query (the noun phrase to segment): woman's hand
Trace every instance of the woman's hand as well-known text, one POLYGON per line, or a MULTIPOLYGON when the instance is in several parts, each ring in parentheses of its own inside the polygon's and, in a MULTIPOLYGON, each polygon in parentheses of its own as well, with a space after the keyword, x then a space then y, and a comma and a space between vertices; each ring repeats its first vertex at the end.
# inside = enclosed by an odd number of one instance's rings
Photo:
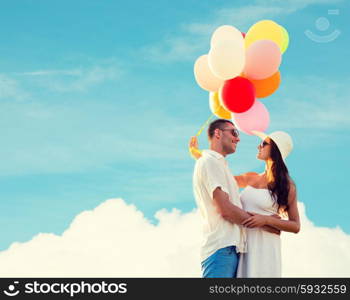
POLYGON ((267 223, 267 216, 262 215, 250 212, 247 212, 252 216, 243 221, 242 225, 249 228, 261 227, 266 225, 267 223))
POLYGON ((189 150, 191 155, 194 159, 198 159, 202 156, 201 152, 198 148, 198 140, 196 136, 192 136, 189 143, 189 150))

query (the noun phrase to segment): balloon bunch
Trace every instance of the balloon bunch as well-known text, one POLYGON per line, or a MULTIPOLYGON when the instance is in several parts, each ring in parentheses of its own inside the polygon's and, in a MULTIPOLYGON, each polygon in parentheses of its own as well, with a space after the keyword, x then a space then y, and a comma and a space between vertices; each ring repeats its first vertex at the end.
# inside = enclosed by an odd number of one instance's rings
POLYGON ((219 118, 232 119, 238 129, 250 135, 252 130, 263 131, 267 129, 270 120, 269 113, 264 104, 257 99, 268 97, 278 89, 281 79, 279 69, 282 59, 282 55, 287 49, 289 42, 288 32, 283 27, 271 20, 262 20, 253 25, 245 35, 233 26, 225 25, 218 27, 214 32, 211 38, 209 54, 200 56, 196 61, 194 67, 194 75, 199 86, 209 92, 209 105, 212 112, 219 118))

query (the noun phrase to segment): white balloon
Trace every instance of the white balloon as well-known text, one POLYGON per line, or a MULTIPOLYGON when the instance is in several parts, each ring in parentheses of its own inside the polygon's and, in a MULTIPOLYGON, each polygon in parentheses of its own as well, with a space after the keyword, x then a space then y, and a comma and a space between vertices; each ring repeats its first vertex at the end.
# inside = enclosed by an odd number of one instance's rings
POLYGON ((201 55, 196 61, 194 65, 194 75, 197 82, 200 87, 207 91, 211 91, 214 92, 218 90, 223 83, 223 80, 216 77, 212 72, 209 67, 208 60, 208 55, 201 55))
POLYGON ((210 69, 215 76, 223 80, 231 79, 241 74, 243 70, 245 63, 245 51, 244 44, 240 42, 229 40, 225 41, 216 42, 210 50, 208 56, 209 65, 210 69))
POLYGON ((236 41, 243 44, 244 40, 241 32, 236 28, 232 26, 228 25, 224 25, 217 28, 212 35, 211 40, 211 47, 215 46, 218 42, 227 41, 227 40, 236 41))

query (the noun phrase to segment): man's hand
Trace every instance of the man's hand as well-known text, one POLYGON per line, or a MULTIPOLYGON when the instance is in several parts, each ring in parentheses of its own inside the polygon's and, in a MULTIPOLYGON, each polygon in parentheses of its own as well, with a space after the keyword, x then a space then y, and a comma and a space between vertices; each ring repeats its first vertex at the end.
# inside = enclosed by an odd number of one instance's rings
POLYGON ((277 214, 272 214, 274 215, 270 215, 270 217, 273 217, 277 219, 281 219, 281 216, 277 214))
POLYGON ((252 216, 242 222, 242 225, 249 228, 261 227, 266 225, 267 221, 266 216, 250 212, 247 212, 252 216))
POLYGON ((196 136, 192 136, 189 143, 189 150, 192 157, 197 160, 198 159, 202 156, 202 155, 201 151, 198 148, 198 140, 196 136))
POLYGON ((265 216, 261 215, 251 212, 247 212, 251 217, 245 220, 242 224, 242 225, 247 227, 250 228, 259 227, 264 230, 271 233, 280 235, 281 231, 280 230, 265 224, 263 226, 264 220, 266 223, 266 218, 271 217, 278 218, 276 219, 281 219, 281 217, 280 216, 276 214, 268 216, 265 216))
POLYGON ((279 219, 281 219, 281 217, 280 216, 276 214, 268 216, 262 215, 252 212, 247 212, 251 217, 243 221, 242 225, 248 227, 248 228, 261 227, 267 225, 267 218, 272 217, 279 219))

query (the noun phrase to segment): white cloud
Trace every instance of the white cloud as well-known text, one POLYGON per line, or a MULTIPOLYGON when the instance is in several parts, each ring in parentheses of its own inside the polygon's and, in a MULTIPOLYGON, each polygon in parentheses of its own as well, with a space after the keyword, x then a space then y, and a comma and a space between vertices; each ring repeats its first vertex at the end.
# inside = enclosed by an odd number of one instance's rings
POLYGON ((0 99, 12 99, 21 100, 27 97, 29 94, 23 91, 20 87, 18 81, 4 74, 0 74, 0 99))
MULTIPOLYGON (((344 0, 262 0, 264 1, 258 0, 256 1, 251 1, 253 4, 239 7, 229 7, 218 9, 215 13, 215 18, 209 24, 212 24, 212 29, 223 24, 232 24, 238 28, 246 30, 254 23, 262 19, 279 17, 288 15, 312 5, 319 4, 335 4, 344 0)), ((194 24, 189 24, 190 29, 194 24)), ((208 24, 201 24, 205 26, 208 24)), ((207 32, 208 35, 211 32, 207 32)))
POLYGON ((195 59, 198 55, 208 52, 210 34, 218 27, 225 24, 231 24, 243 31, 248 30, 251 25, 262 19, 271 19, 291 14, 308 6, 316 4, 335 4, 344 0, 266 0, 264 1, 255 1, 249 5, 237 7, 227 7, 218 9, 213 12, 213 18, 205 22, 189 23, 185 23, 180 26, 180 33, 172 36, 168 36, 159 42, 152 45, 145 46, 142 50, 143 54, 149 59, 160 62, 167 62, 186 61, 195 59))
POLYGON ((85 92, 90 88, 106 81, 114 80, 120 78, 122 72, 120 68, 114 63, 109 62, 108 64, 99 65, 83 68, 56 70, 41 70, 28 72, 16 73, 14 74, 23 78, 20 79, 26 79, 39 86, 57 92, 85 92))
POLYGON ((300 78, 289 77, 284 78, 287 85, 279 95, 280 101, 271 101, 266 103, 268 107, 276 111, 276 113, 272 112, 272 120, 271 124, 274 128, 295 129, 311 128, 320 129, 340 129, 350 126, 350 119, 348 115, 350 108, 349 98, 350 94, 346 87, 346 83, 350 78, 345 78, 339 81, 335 80, 331 80, 318 76, 304 76, 300 78), (284 117, 288 114, 288 118, 284 117))
MULTIPOLYGON (((200 218, 197 212, 183 213, 175 209, 170 212, 163 210, 157 212, 156 217, 159 222, 155 225, 151 224, 135 206, 126 204, 122 199, 109 199, 91 211, 85 211, 77 215, 69 227, 61 236, 47 233, 40 233, 31 240, 25 243, 13 243, 7 250, 0 252, 0 277, 200 277, 199 247, 200 243, 200 218)), ((314 226, 305 215, 304 206, 300 204, 300 208, 302 223, 302 231, 297 235, 284 233, 282 237, 283 251, 284 277, 348 277, 350 273, 350 236, 346 234, 339 228, 323 228, 314 226)))
POLYGON ((197 131, 196 124, 188 125, 156 108, 130 110, 130 98, 119 96, 123 103, 90 102, 78 101, 63 104, 59 102, 46 104, 38 102, 12 103, 0 103, 0 125, 3 124, 2 137, 2 146, 0 150, 0 156, 5 157, 0 167, 0 175, 8 175, 77 172, 106 167, 120 163, 131 163, 129 164, 152 162, 159 165, 159 161, 176 161, 179 166, 189 156, 187 150, 187 143, 190 133, 197 131), (16 126, 5 126, 9 124, 16 124, 16 126), (167 124, 162 127, 158 124, 167 124))
POLYGON ((307 217, 305 213, 305 206, 299 203, 299 209, 301 218, 302 230, 296 235, 288 233, 283 234, 282 240, 283 266, 283 273, 285 277, 350 277, 350 235, 346 234, 340 227, 332 228, 315 226, 307 217))
POLYGON ((202 39, 197 37, 195 43, 191 43, 188 37, 177 36, 179 37, 172 37, 164 39, 162 42, 154 45, 148 45, 142 49, 143 54, 145 54, 147 58, 153 61, 162 62, 168 62, 183 61, 192 60, 194 54, 201 50, 207 41, 206 39, 202 39))
POLYGON ((82 70, 80 69, 74 69, 70 70, 42 70, 30 72, 15 73, 16 75, 25 76, 48 76, 61 75, 80 76, 82 75, 82 70))
POLYGON ((196 213, 181 214, 177 209, 169 213, 164 210, 157 212, 156 217, 159 221, 158 225, 152 225, 133 205, 126 205, 122 199, 112 199, 103 203, 92 211, 84 211, 76 217, 66 231, 60 236, 52 234, 39 234, 27 243, 13 243, 7 251, 0 252, 0 276, 57 276, 78 276, 97 277, 108 276, 133 277, 138 276, 145 277, 168 276, 198 276, 198 270, 198 221, 196 213))

